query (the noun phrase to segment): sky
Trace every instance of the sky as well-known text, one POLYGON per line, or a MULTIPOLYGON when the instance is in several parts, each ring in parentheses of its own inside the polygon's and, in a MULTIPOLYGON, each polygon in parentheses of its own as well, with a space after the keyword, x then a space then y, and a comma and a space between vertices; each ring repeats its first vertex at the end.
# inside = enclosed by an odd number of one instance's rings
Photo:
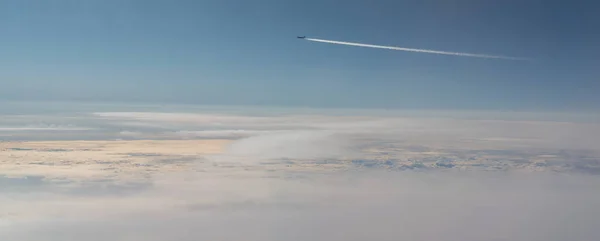
POLYGON ((293 1, 268 0, 244 1, 219 0, 193 1, 120 0, 82 1, 2 0, 0 4, 0 100, 23 101, 107 101, 217 105, 249 105, 427 109, 594 111, 600 110, 599 81, 600 45, 600 17, 597 13, 600 3, 593 1, 506 1, 440 0, 398 1, 319 0, 293 1), (324 39, 436 50, 522 57, 535 59, 529 62, 448 56, 336 45, 297 40, 298 35, 324 39))
POLYGON ((337 1, 227 0, 0 0, 0 240, 267 240, 582 240, 600 240, 600 198, 600 113, 599 76, 600 52, 600 4, 592 1, 490 0, 337 1), (295 36, 368 44, 527 58, 533 61, 475 58, 356 47, 301 40, 295 36))

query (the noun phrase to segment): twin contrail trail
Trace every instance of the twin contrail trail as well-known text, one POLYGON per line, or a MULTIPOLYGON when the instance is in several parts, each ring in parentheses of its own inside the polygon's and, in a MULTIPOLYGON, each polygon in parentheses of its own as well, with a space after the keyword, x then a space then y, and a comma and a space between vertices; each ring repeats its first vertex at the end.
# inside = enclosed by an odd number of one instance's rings
POLYGON ((461 56, 468 57, 487 58, 496 59, 519 60, 530 60, 525 58, 492 55, 467 53, 442 51, 422 49, 397 47, 377 45, 358 43, 338 41, 329 40, 312 38, 303 38, 306 40, 325 43, 346 45, 362 47, 374 48, 387 49, 393 50, 415 52, 426 53, 448 55, 461 56))

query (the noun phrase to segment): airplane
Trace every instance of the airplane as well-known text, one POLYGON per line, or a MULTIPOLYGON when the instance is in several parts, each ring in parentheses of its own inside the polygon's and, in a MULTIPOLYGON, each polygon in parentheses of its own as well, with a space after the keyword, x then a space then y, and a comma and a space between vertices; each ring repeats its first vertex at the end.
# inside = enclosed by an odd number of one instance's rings
POLYGON ((307 37, 305 36, 297 36, 297 38, 301 39, 305 39, 307 37))

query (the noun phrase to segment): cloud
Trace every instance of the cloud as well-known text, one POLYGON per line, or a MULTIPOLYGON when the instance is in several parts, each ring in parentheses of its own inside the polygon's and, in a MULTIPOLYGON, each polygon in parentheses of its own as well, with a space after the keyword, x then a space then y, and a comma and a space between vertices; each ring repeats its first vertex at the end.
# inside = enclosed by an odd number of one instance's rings
POLYGON ((229 155, 244 158, 252 158, 260 160, 269 159, 293 158, 300 159, 319 159, 338 158, 355 153, 351 148, 351 140, 337 133, 329 131, 287 131, 258 135, 239 140, 232 143, 225 152, 229 155))
POLYGON ((178 131, 171 133, 163 133, 163 135, 167 135, 172 134, 172 136, 184 138, 188 138, 211 139, 238 139, 252 136, 262 134, 268 131, 252 130, 246 130, 234 129, 232 130, 214 130, 192 131, 178 131))
POLYGON ((26 127, 0 127, 0 132, 9 132, 28 131, 75 131, 90 130, 90 128, 74 127, 35 127, 30 126, 26 127))
MULTIPOLYGON (((277 139, 281 135, 294 135, 290 133, 298 131, 298 136, 321 132, 337 139, 338 134, 372 139, 383 138, 416 143, 452 145, 469 141, 489 145, 496 144, 502 148, 510 147, 578 149, 593 149, 600 150, 594 143, 600 140, 600 123, 586 123, 567 121, 529 121, 536 116, 527 112, 520 120, 515 116, 510 116, 511 120, 494 120, 463 118, 458 116, 477 116, 476 113, 438 114, 454 118, 429 116, 422 114, 415 116, 401 116, 369 115, 358 112, 352 115, 317 114, 310 115, 298 114, 253 116, 211 113, 198 113, 110 112, 108 113, 94 113, 94 115, 116 123, 127 123, 136 122, 140 125, 152 125, 168 127, 173 131, 156 130, 150 134, 154 137, 173 138, 218 138, 235 139, 259 136, 270 136, 277 139)), ((263 142, 265 137, 255 140, 263 142)), ((540 118, 548 115, 540 114, 540 118)))
POLYGON ((395 173, 377 172, 341 173, 324 176, 310 173, 301 179, 263 178, 261 172, 189 173, 156 176, 152 189, 133 195, 119 197, 93 196, 88 197, 50 196, 43 199, 17 195, 14 202, 0 201, 2 211, 13 215, 4 215, 5 225, 0 227, 0 237, 4 240, 87 240, 163 240, 173 238, 180 240, 216 239, 221 240, 361 240, 367 239, 386 240, 567 240, 597 240, 600 236, 595 226, 600 220, 600 211, 597 207, 600 195, 596 190, 600 180, 595 176, 507 173, 449 172, 419 173, 415 172, 395 173))
MULTIPOLYGON (((116 140, 171 140, 222 139, 231 140, 224 152, 205 160, 223 165, 275 162, 306 168, 370 168, 405 169, 420 168, 493 169, 497 170, 518 169, 533 171, 557 171, 574 170, 591 174, 598 173, 598 166, 595 162, 600 156, 600 147, 594 143, 600 142, 600 124, 596 122, 560 119, 554 120, 555 115, 528 113, 514 114, 479 112, 440 112, 422 113, 394 111, 382 112, 352 110, 348 111, 337 110, 293 111, 272 113, 268 111, 247 113, 240 111, 225 112, 213 109, 194 112, 166 113, 158 112, 99 112, 75 116, 53 117, 53 122, 76 126, 90 126, 93 130, 77 132, 22 132, 15 131, 11 138, 19 140, 116 140)), ((44 118, 35 115, 36 120, 44 118)), ((190 158, 176 157, 177 160, 190 158)), ((26 121, 22 116, 18 121, 26 121)), ((94 156, 94 152, 84 154, 94 156)))
MULTIPOLYGON (((551 240, 599 240, 600 234, 596 227, 600 220, 600 202, 598 166, 600 129, 598 123, 550 120, 475 118, 417 115, 387 115, 364 112, 329 113, 325 111, 308 113, 291 112, 258 114, 226 113, 211 110, 199 113, 105 112, 88 115, 54 117, 53 122, 76 126, 90 126, 93 130, 72 134, 77 141, 0 142, 0 240, 256 240, 551 240), (115 138, 146 139, 142 140, 113 141, 115 138)), ((49 139, 63 137, 67 131, 41 137, 49 139)))

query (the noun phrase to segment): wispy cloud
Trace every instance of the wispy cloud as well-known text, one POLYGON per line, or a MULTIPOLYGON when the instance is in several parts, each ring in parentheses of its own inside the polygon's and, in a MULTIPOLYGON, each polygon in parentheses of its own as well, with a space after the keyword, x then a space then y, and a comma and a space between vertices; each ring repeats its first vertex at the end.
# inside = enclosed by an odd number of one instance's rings
POLYGON ((87 130, 91 130, 91 128, 77 127, 41 127, 43 126, 37 127, 32 126, 28 126, 26 127, 0 127, 0 132, 5 131, 9 132, 26 131, 72 131, 87 130))

